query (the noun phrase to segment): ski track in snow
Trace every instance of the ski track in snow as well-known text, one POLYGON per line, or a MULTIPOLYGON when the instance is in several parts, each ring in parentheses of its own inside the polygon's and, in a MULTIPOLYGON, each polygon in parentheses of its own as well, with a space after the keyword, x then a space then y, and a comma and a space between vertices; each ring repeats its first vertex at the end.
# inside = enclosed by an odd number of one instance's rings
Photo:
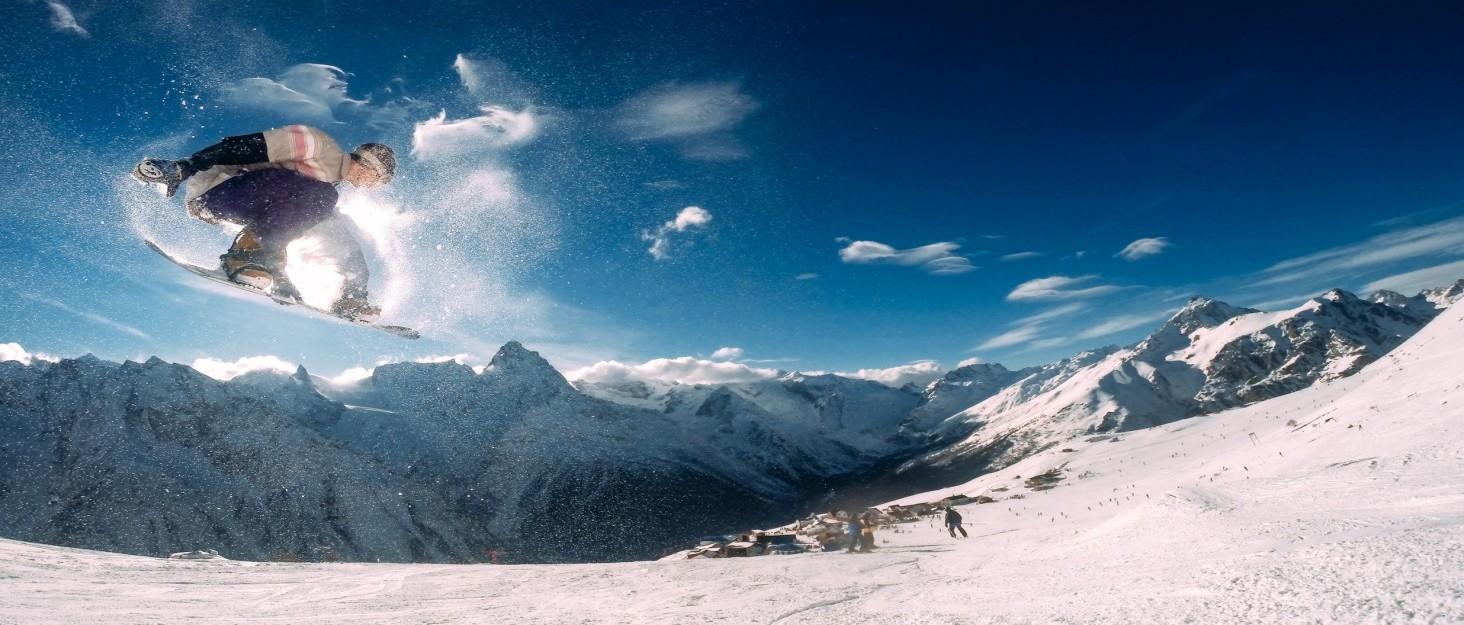
POLYGON ((1101 439, 1076 440, 971 482, 899 501, 920 503, 956 493, 996 496, 996 503, 961 507, 971 538, 951 539, 940 522, 927 520, 879 532, 880 548, 871 554, 826 553, 758 558, 563 565, 284 564, 225 561, 173 561, 0 541, 0 625, 50 623, 291 623, 365 625, 376 623, 777 623, 781 625, 1082 623, 1464 623, 1464 377, 1464 306, 1458 306, 1381 361, 1358 375, 1237 410, 1101 439), (1050 491, 1029 491, 1022 480, 1061 467, 1063 479, 1050 491))

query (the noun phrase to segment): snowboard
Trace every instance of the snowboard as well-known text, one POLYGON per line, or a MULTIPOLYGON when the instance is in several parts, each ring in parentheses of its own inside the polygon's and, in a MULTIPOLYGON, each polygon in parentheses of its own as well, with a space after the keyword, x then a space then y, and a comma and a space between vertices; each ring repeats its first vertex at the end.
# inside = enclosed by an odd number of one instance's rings
POLYGON ((300 307, 353 324, 407 339, 420 339, 420 333, 408 327, 382 324, 354 319, 336 314, 329 310, 315 307, 294 298, 273 294, 252 286, 232 281, 218 268, 206 268, 188 263, 177 258, 162 249, 153 241, 144 239, 147 246, 174 264, 194 274, 212 281, 270 299, 281 305, 300 307))

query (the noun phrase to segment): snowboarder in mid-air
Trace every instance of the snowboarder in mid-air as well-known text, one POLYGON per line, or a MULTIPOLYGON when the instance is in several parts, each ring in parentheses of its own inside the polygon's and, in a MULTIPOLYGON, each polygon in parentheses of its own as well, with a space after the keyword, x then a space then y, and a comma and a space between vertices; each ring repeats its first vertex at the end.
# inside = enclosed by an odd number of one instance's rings
MULTIPOLYGON (((346 154, 326 133, 309 126, 293 125, 254 134, 229 137, 182 160, 143 159, 131 175, 140 182, 161 185, 169 198, 186 182, 185 205, 190 216, 212 223, 230 223, 242 227, 228 251, 220 257, 220 270, 232 281, 253 287, 275 297, 300 301, 300 296, 285 275, 287 245, 327 220, 341 219, 335 208, 339 196, 335 186, 343 181, 364 189, 385 185, 395 173, 395 155, 389 146, 369 142, 346 154)), ((328 312, 350 320, 371 323, 380 317, 380 308, 368 302, 368 270, 359 245, 347 232, 337 244, 348 249, 342 260, 343 290, 328 312)))

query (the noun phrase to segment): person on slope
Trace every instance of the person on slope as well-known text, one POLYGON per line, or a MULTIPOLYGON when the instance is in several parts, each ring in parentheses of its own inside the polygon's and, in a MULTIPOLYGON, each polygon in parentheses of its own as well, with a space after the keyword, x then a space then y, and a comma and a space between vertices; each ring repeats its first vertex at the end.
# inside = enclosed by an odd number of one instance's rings
POLYGON ((857 514, 850 512, 847 519, 846 526, 846 536, 848 544, 846 553, 855 553, 860 544, 862 533, 862 524, 857 514))
MULTIPOLYGON (((365 143, 349 154, 341 150, 328 134, 309 126, 293 125, 258 133, 229 137, 182 160, 145 159, 135 167, 132 176, 141 182, 162 184, 169 198, 186 182, 185 205, 190 216, 211 223, 227 222, 243 227, 226 253, 220 256, 222 271, 234 281, 294 299, 301 298, 285 274, 287 245, 326 221, 343 219, 335 210, 339 195, 335 186, 343 181, 364 189, 385 185, 395 173, 395 155, 390 147, 377 143, 365 143)), ((343 290, 330 311, 340 316, 370 322, 380 317, 380 308, 368 303, 368 270, 359 245, 343 226, 325 229, 333 234, 329 243, 346 251, 342 255, 343 290)))
POLYGON ((862 524, 862 530, 860 538, 860 551, 867 553, 875 549, 875 528, 878 524, 874 514, 870 512, 866 512, 862 516, 861 520, 862 524))
POLYGON ((967 532, 962 525, 962 516, 952 507, 945 508, 945 522, 950 534, 952 538, 956 538, 956 532, 959 530, 961 537, 968 537, 967 532))

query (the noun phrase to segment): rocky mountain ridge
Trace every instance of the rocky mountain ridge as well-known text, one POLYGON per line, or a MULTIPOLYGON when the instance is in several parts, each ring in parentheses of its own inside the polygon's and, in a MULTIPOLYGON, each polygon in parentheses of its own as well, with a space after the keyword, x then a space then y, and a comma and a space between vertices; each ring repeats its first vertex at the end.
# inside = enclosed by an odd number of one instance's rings
POLYGON ((520 561, 578 561, 641 558, 700 534, 753 525, 845 501, 839 492, 881 497, 960 481, 1078 437, 1107 436, 1263 400, 1356 371, 1394 348, 1464 293, 1464 282, 1411 297, 1382 292, 1365 299, 1334 290, 1289 311, 1268 314, 1197 297, 1141 343, 1082 352, 1055 364, 1013 371, 995 363, 959 367, 920 391, 830 375, 787 374, 777 379, 729 385, 572 384, 535 353, 511 341, 480 371, 454 362, 385 364, 356 385, 341 387, 317 383, 303 368, 288 376, 255 373, 223 383, 160 359, 116 365, 88 357, 51 363, 0 362, 0 535, 21 540, 153 555, 211 547, 237 559, 475 562, 492 548, 520 561))

